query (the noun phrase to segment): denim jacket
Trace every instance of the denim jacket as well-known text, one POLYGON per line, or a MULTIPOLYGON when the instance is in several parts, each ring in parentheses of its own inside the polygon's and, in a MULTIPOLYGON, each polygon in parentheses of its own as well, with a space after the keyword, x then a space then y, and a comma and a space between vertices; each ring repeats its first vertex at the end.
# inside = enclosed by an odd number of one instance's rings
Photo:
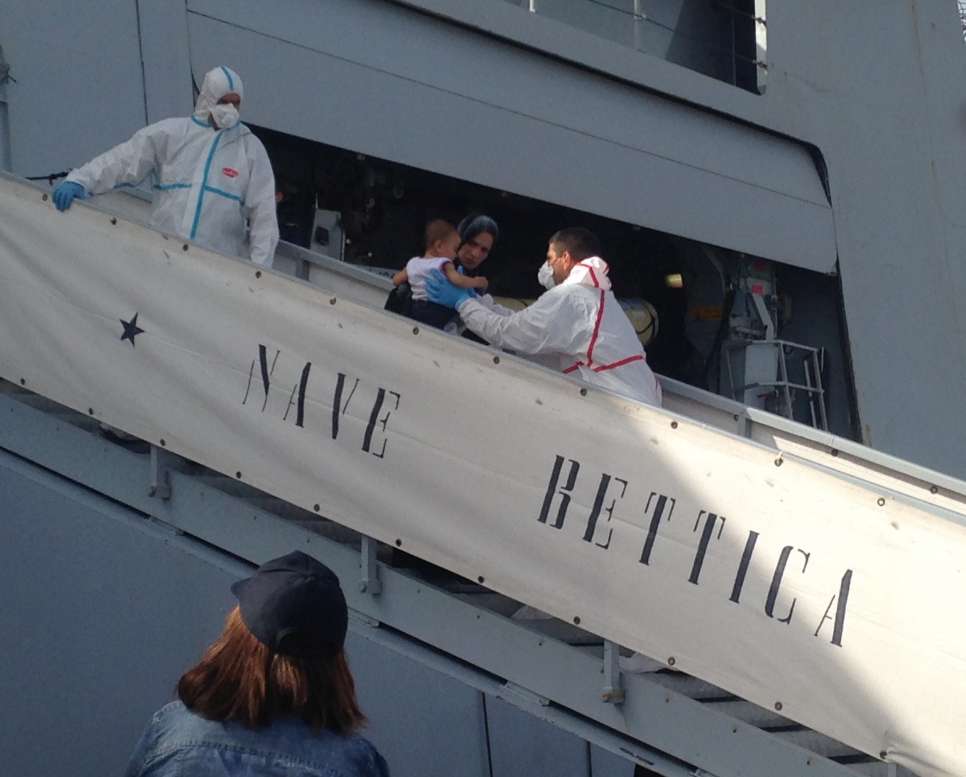
POLYGON ((179 700, 160 709, 152 718, 134 751, 125 777, 252 777, 264 775, 274 777, 389 777, 388 768, 383 758, 365 738, 357 735, 342 736, 327 730, 317 732, 300 720, 275 721, 270 727, 254 730, 240 724, 209 721, 187 710, 179 700))

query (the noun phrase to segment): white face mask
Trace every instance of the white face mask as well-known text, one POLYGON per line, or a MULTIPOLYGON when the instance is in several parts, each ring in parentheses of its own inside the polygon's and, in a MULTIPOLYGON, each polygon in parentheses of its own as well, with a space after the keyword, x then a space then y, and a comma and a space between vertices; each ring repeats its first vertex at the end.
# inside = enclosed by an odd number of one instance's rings
POLYGON ((211 108, 211 116, 218 129, 229 129, 239 122, 239 113, 233 104, 217 104, 211 108))
POLYGON ((556 284, 553 275, 553 270, 548 262, 545 261, 543 265, 539 269, 537 275, 538 282, 546 289, 552 289, 556 284))

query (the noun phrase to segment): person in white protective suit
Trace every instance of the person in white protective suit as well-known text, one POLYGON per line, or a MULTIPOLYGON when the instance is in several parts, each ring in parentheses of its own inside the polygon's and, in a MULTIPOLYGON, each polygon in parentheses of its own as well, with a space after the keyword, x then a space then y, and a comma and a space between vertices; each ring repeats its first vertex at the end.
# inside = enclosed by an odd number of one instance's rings
POLYGON ((607 264, 602 258, 598 240, 590 231, 582 228, 570 228, 554 233, 549 242, 546 263, 539 269, 538 278, 547 291, 531 305, 520 311, 512 311, 493 302, 489 296, 477 297, 471 291, 455 287, 438 274, 426 282, 427 293, 432 302, 455 307, 467 328, 492 345, 527 355, 542 356, 565 374, 578 376, 588 382, 649 404, 660 406, 662 399, 661 386, 647 364, 645 352, 630 322, 611 291, 607 264))
POLYGON ((241 77, 224 65, 206 73, 192 117, 166 119, 139 130, 133 137, 71 172, 54 192, 54 202, 59 211, 68 209, 73 199, 103 193, 120 186, 137 184, 150 174, 154 177, 155 197, 151 225, 158 230, 175 234, 225 254, 242 256, 246 237, 246 219, 250 225, 249 256, 258 265, 270 265, 279 236, 276 214, 275 185, 272 168, 264 146, 247 127, 239 122, 238 108, 244 95, 241 77))

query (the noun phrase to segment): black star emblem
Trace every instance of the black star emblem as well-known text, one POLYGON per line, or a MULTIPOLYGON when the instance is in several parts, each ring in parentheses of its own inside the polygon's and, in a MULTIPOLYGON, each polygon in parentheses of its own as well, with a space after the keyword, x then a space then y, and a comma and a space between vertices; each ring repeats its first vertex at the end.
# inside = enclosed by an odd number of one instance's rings
POLYGON ((119 319, 124 329, 123 333, 120 337, 121 341, 128 340, 131 342, 132 348, 135 347, 135 337, 145 331, 137 326, 138 313, 135 313, 130 322, 119 319))

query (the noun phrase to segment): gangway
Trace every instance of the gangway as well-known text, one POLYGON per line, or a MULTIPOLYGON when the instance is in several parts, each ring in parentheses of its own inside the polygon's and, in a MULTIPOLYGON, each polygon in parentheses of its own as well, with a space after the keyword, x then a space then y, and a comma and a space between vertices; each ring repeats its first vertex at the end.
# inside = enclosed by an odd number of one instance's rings
POLYGON ((383 296, 378 282, 312 258, 337 294, 163 236, 85 204, 56 215, 43 191, 7 177, 0 181, 0 321, 7 335, 0 347, 0 447, 254 563, 295 546, 307 546, 346 579, 360 579, 349 604, 369 625, 415 641, 464 680, 665 775, 891 775, 897 762, 922 775, 955 774, 963 762, 962 642, 949 617, 963 589, 958 562, 965 541, 966 484, 803 426, 667 380, 665 410, 642 407, 498 352, 414 327, 412 322, 348 300, 383 296), (107 423, 143 440, 143 451, 106 443, 98 431, 107 423), (514 618, 524 604, 555 617, 514 618), (433 565, 395 566, 402 551, 433 565), (409 396, 423 400, 407 421, 409 396), (739 544, 724 552, 734 526, 739 544))

